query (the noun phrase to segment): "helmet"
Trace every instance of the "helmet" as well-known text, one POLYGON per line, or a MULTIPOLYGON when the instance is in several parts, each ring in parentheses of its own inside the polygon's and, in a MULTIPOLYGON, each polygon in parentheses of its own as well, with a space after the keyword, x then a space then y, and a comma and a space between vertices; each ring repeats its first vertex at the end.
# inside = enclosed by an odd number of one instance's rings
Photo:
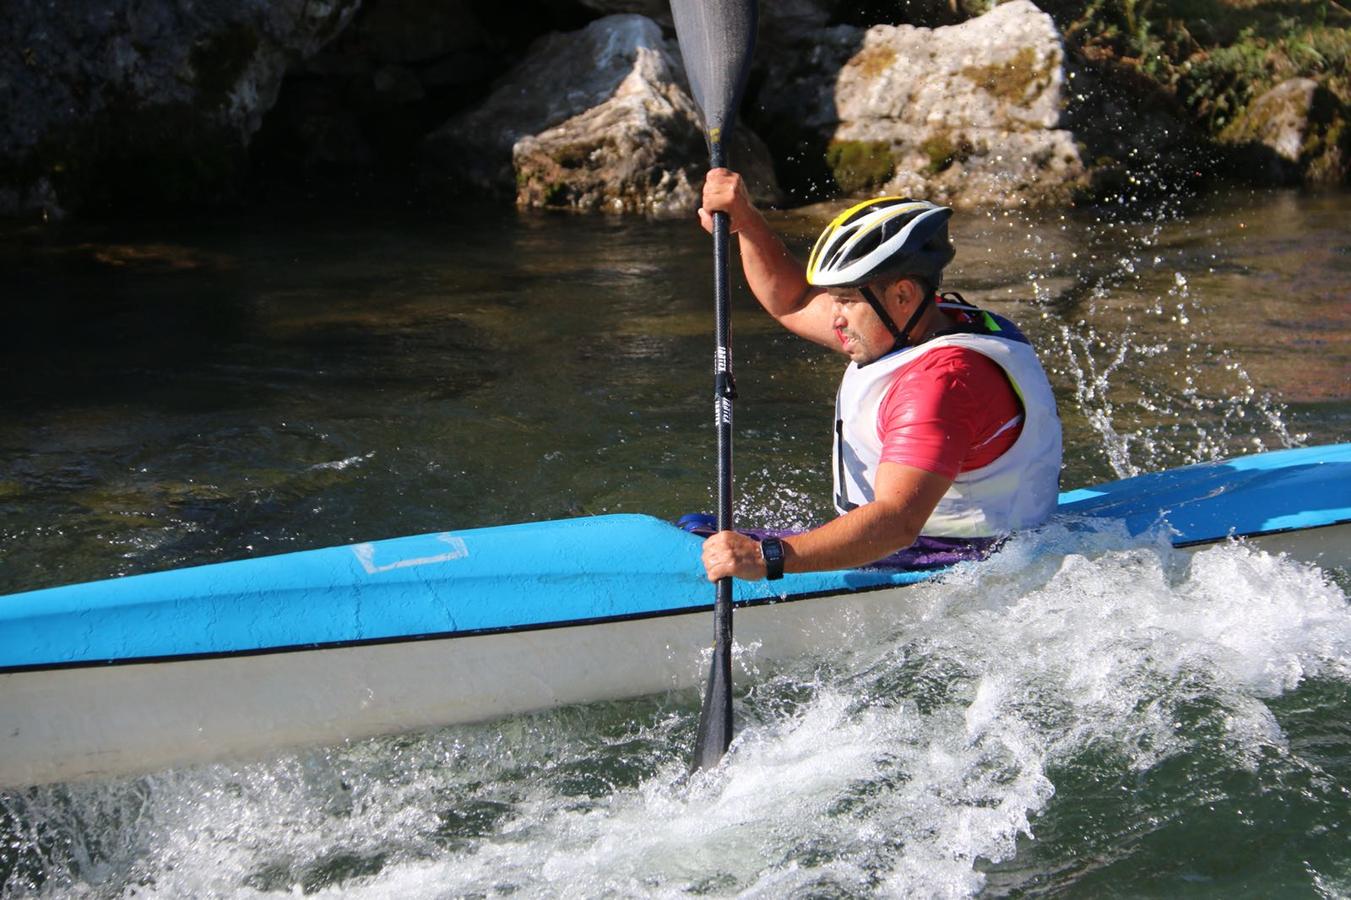
POLYGON ((808 260, 807 279, 811 285, 825 287, 854 287, 888 276, 916 275, 925 278, 935 290, 940 283, 943 269, 956 254, 949 239, 947 225, 953 210, 929 202, 896 197, 883 197, 864 201, 844 211, 827 226, 818 239, 808 260))

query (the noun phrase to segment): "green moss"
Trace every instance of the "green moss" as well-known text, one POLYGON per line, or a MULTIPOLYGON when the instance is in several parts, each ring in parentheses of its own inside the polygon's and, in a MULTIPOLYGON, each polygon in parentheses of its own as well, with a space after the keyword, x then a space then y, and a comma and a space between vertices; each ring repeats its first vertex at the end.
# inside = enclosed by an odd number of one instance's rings
POLYGON ((830 142, 826 150, 826 162, 839 187, 847 193, 854 193, 874 188, 884 183, 894 175, 896 163, 889 143, 870 141, 837 141, 830 142))
POLYGON ((960 161, 964 162, 973 153, 973 147, 963 138, 955 140, 947 134, 938 133, 925 140, 919 147, 929 160, 924 169, 924 174, 934 176, 950 168, 953 163, 960 161))
POLYGON ((564 206, 569 205, 570 193, 567 185, 559 182, 554 182, 545 186, 542 194, 543 204, 547 206, 564 206))
POLYGON ((1025 46, 1008 62, 983 66, 970 66, 963 69, 960 73, 988 93, 1008 103, 1017 103, 1026 100, 1028 95, 1044 89, 1050 84, 1055 67, 1059 64, 1059 59, 1049 59, 1039 66, 1036 50, 1025 46))
POLYGON ((855 68, 863 78, 870 79, 879 75, 894 65, 897 57, 896 51, 889 46, 879 45, 863 49, 850 60, 848 64, 851 68, 855 68))

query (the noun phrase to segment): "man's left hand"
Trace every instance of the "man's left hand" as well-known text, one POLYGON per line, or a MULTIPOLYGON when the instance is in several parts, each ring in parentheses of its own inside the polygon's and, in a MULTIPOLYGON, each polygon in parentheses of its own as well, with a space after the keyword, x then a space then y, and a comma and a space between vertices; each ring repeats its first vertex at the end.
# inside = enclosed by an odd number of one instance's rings
POLYGON ((707 538, 703 545, 702 558, 708 580, 714 582, 728 576, 747 580, 758 580, 766 577, 766 567, 760 551, 759 541, 734 531, 721 531, 707 538))

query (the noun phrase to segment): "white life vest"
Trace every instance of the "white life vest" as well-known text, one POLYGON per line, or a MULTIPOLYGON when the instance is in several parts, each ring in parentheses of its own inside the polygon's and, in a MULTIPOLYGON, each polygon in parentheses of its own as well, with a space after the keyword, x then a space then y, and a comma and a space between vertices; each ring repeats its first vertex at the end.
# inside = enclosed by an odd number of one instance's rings
POLYGON ((874 499, 874 483, 883 447, 877 431, 880 406, 897 372, 925 354, 944 347, 963 347, 976 351, 996 362, 1007 376, 1023 408, 1022 431, 1013 445, 987 466, 959 473, 921 530, 926 536, 968 538, 993 536, 1042 524, 1056 509, 1062 453, 1061 427, 1049 381, 1030 343, 1010 321, 963 305, 988 332, 947 334, 892 353, 862 367, 852 362, 843 376, 836 404, 836 434, 834 453, 835 507, 840 514, 874 499))

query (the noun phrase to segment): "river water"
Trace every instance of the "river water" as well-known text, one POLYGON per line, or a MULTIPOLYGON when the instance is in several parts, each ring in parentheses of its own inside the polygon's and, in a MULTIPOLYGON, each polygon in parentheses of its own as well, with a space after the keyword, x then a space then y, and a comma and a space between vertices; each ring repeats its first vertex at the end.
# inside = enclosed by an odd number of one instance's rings
MULTIPOLYGON (((738 740, 726 766, 690 779, 683 774, 699 708, 695 693, 592 706, 127 779, 0 792, 0 894, 7 897, 252 897, 299 892, 354 897, 725 895, 781 897, 1036 895, 1351 896, 1351 613, 1347 577, 1233 545, 1185 556, 1150 538, 1068 534, 1055 525, 1017 539, 987 565, 917 589, 897 616, 834 653, 761 672, 752 647, 739 653, 738 740)), ((4 411, 0 439, 0 594, 95 578, 421 532, 609 512, 683 513, 712 506, 711 315, 708 239, 690 223, 505 213, 467 208, 449 212, 258 213, 227 219, 6 231, 2 250, 4 411)), ((948 286, 1026 326, 1052 373, 1067 431, 1065 487, 1255 449, 1346 440, 1351 433, 1351 222, 1347 194, 1240 193, 1164 213, 966 214, 953 222, 959 255, 948 286)), ((742 293, 735 299, 738 517, 743 524, 803 525, 828 516, 829 420, 840 361, 781 332, 742 293)), ((799 249, 822 224, 820 209, 775 216, 799 249)))

